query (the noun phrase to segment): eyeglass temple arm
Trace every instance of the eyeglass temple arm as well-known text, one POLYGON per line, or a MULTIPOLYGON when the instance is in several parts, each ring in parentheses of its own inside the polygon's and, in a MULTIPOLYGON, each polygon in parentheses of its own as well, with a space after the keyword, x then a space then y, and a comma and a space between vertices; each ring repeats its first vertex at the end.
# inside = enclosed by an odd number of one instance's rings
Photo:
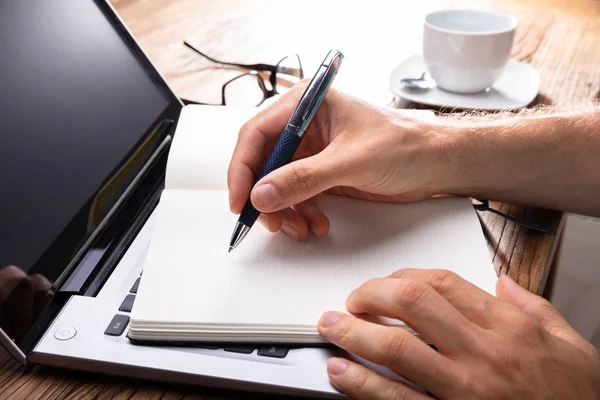
POLYGON ((481 203, 472 205, 477 211, 488 211, 498 215, 506 219, 516 223, 522 226, 548 234, 553 234, 554 236, 557 232, 553 229, 544 227, 532 222, 503 213, 490 207, 489 206, 489 200, 481 200, 475 199, 481 203))
POLYGON ((264 71, 275 72, 277 68, 275 65, 259 63, 260 64, 246 64, 226 62, 217 60, 205 54, 190 44, 186 41, 184 41, 184 45, 191 49, 200 55, 215 63, 219 64, 232 66, 254 70, 263 72, 264 71))

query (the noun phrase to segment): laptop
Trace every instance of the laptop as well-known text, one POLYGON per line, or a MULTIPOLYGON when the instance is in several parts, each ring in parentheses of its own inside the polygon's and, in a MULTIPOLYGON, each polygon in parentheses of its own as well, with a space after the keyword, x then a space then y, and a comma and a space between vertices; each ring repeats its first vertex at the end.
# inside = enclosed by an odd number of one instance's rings
POLYGON ((154 210, 163 186, 167 156, 183 105, 153 66, 111 6, 103 0, 0 0, 0 243, 0 341, 19 362, 141 378, 243 390, 322 397, 341 397, 326 376, 326 361, 335 350, 319 348, 284 348, 277 346, 243 347, 239 346, 155 347, 134 345, 127 338, 129 316, 143 272, 144 259, 154 223, 154 210))

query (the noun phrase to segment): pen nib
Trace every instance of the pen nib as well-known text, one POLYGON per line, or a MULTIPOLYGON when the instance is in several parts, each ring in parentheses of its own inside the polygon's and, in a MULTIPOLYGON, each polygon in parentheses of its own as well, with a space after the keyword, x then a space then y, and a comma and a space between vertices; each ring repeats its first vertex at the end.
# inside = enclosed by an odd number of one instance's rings
POLYGON ((233 249, 233 247, 229 247, 228 253, 232 253, 231 252, 233 249))
POLYGON ((249 227, 238 221, 233 231, 229 246, 229 252, 236 248, 239 244, 245 237, 248 233, 250 229, 249 227))

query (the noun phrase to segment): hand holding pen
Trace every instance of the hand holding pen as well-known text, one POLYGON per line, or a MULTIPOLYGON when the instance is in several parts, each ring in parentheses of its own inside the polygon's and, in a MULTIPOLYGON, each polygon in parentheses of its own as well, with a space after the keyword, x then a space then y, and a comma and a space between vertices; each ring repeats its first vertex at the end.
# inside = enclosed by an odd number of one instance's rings
MULTIPOLYGON (((303 94, 285 128, 281 134, 271 154, 256 181, 260 180, 271 172, 287 164, 293 157, 313 117, 321 104, 339 69, 343 56, 339 51, 331 50, 325 58, 303 94)), ((253 205, 250 199, 248 199, 234 228, 229 245, 229 253, 238 246, 249 232, 254 223, 259 217, 260 213, 253 205)))
POLYGON ((398 203, 422 200, 440 193, 447 193, 448 185, 456 182, 455 161, 444 152, 445 136, 431 134, 440 130, 440 123, 426 119, 417 119, 386 107, 375 106, 333 89, 329 91, 296 152, 293 161, 256 182, 276 141, 280 136, 306 88, 306 82, 297 85, 264 110, 260 112, 242 127, 228 170, 228 187, 231 212, 240 214, 250 196, 256 208, 261 212, 260 221, 271 232, 282 231, 296 240, 306 240, 310 233, 322 237, 329 233, 329 220, 317 206, 316 196, 323 193, 347 196, 365 200, 398 203))

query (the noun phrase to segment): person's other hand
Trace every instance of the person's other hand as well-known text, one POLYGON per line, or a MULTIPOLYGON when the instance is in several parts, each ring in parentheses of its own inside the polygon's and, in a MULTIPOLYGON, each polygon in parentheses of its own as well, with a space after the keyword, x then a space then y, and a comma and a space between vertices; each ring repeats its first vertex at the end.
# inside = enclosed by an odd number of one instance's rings
MULTIPOLYGON (((435 398, 454 399, 600 399, 600 357, 598 351, 573 330, 549 302, 527 291, 506 276, 499 277, 496 289, 498 299, 448 271, 404 269, 386 278, 369 280, 348 296, 346 305, 349 312, 365 318, 334 312, 324 313, 317 328, 324 338, 349 352, 386 367, 424 388, 435 398), (438 348, 438 352, 401 327, 387 326, 371 322, 375 315, 401 320, 438 348)), ((366 399, 426 399, 430 397, 354 362, 341 358, 333 358, 328 361, 328 374, 333 385, 353 398, 366 399)))
POLYGON ((28 275, 22 270, 14 265, 10 265, 0 269, 0 324, 5 332, 12 338, 18 340, 25 335, 44 305, 52 285, 50 281, 41 275, 38 274, 28 275))
POLYGON ((271 231, 283 231, 296 239, 305 240, 310 230, 319 237, 328 234, 329 223, 325 215, 316 207, 315 196, 323 192, 351 196, 363 199, 390 202, 406 202, 419 200, 435 195, 448 170, 447 159, 438 146, 440 139, 433 132, 432 126, 424 122, 404 116, 391 109, 379 109, 342 94, 331 88, 304 137, 291 163, 267 175, 254 186, 255 178, 259 174, 306 87, 304 83, 296 86, 250 120, 241 128, 237 144, 228 169, 228 184, 231 211, 239 215, 250 194, 252 203, 262 214, 259 219, 271 231))

